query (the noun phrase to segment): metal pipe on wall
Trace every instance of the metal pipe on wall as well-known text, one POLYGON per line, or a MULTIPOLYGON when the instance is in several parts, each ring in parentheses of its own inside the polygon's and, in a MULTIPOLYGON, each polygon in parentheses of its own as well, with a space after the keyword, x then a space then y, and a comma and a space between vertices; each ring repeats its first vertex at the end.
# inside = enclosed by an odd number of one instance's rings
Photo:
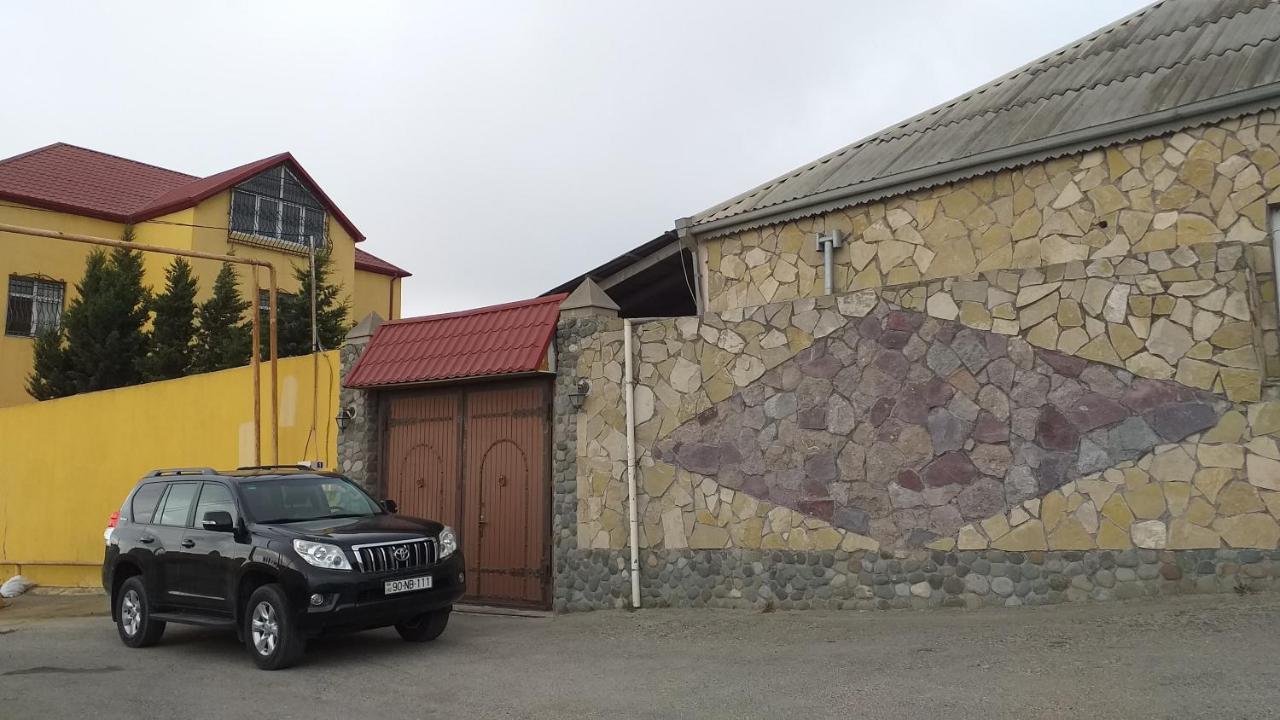
POLYGON ((629 521, 630 571, 632 607, 638 609, 640 605, 640 575, 638 537, 639 526, 637 500, 635 434, 633 346, 632 338, 633 330, 632 322, 629 318, 623 320, 624 346, 624 387, 626 426, 627 458, 627 477, 629 521))
MULTIPOLYGON (((273 462, 279 464, 279 435, 278 418, 276 310, 276 273, 274 265, 266 261, 192 250, 158 247, 120 240, 13 225, 0 223, 0 232, 63 240, 85 244, 202 259, 215 260, 235 264, 267 268, 270 288, 268 313, 269 335, 269 356, 271 379, 271 418, 273 462)), ((251 361, 254 378, 254 400, 255 464, 262 464, 260 443, 261 429, 258 363, 259 312, 257 308, 256 273, 251 273, 254 277, 253 311, 251 319, 255 341, 251 361)))

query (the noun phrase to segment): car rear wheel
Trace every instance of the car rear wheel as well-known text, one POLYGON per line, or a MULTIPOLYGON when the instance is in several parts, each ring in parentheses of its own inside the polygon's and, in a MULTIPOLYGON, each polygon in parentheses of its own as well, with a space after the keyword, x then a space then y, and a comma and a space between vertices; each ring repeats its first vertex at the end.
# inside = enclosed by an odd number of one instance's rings
POLYGON ((395 625, 396 630, 404 640, 412 642, 426 642, 434 640, 442 634, 446 628, 452 608, 447 606, 446 608, 423 614, 395 625))
POLYGON ((145 647, 155 644, 161 637, 165 629, 165 622, 153 619, 150 613, 144 585, 140 577, 134 576, 124 582, 117 593, 115 600, 118 633, 125 645, 135 648, 145 647))
POLYGON ((259 668, 267 670, 283 669, 296 663, 303 653, 305 642, 297 628, 293 612, 278 584, 267 584, 256 589, 247 603, 243 617, 244 623, 244 636, 247 648, 259 668))

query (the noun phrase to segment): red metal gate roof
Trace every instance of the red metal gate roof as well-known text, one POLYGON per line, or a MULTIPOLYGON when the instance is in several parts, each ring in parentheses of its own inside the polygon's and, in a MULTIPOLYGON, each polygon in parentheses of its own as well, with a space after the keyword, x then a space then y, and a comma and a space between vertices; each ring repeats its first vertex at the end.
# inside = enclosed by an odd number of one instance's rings
POLYGON ((344 380, 345 387, 362 388, 486 376, 526 373, 543 369, 549 344, 554 336, 560 304, 568 295, 558 294, 535 299, 446 314, 389 321, 379 327, 355 366, 344 380))

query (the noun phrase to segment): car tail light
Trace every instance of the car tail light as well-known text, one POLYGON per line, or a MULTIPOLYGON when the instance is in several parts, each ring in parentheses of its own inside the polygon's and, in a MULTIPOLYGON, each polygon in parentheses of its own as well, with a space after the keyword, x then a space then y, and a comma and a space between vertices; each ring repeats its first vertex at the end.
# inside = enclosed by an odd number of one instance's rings
POLYGON ((105 528, 103 533, 104 543, 111 545, 114 529, 117 527, 121 511, 117 510, 110 515, 107 527, 105 528))

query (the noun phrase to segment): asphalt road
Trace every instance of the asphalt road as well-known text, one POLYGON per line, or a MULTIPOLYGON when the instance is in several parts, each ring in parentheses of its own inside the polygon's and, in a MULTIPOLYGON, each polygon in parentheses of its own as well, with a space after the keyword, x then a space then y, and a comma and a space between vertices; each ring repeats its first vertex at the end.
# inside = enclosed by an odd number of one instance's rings
POLYGON ((258 671, 231 635, 172 625, 159 645, 142 651, 124 648, 108 618, 9 619, 0 609, 0 718, 303 718, 743 718, 1280 718, 1280 595, 1225 595, 1085 606, 969 611, 827 612, 663 611, 590 613, 550 618, 518 618, 456 614, 442 639, 422 647, 402 642, 392 630, 315 640, 300 667, 273 673, 258 671))

